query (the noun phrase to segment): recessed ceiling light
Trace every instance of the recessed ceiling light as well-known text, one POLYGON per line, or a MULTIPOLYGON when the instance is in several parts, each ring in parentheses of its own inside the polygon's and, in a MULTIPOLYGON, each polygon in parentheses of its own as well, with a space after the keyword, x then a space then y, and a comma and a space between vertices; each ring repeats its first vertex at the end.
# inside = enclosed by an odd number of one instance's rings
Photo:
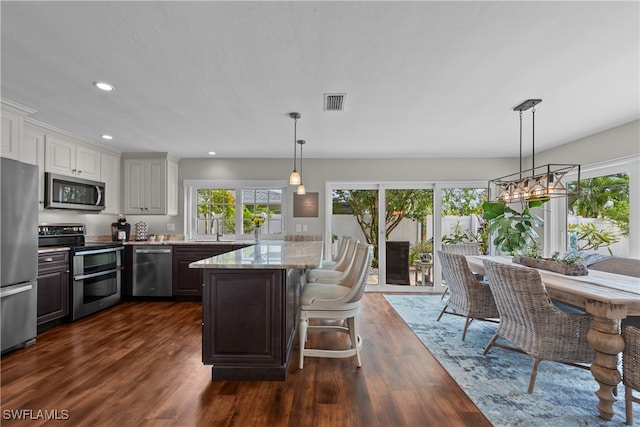
POLYGON ((105 134, 101 136, 103 139, 108 140, 112 140, 113 138, 113 136, 106 134, 105 134))
POLYGON ((213 151, 209 151, 208 154, 214 156, 212 155, 216 155, 216 152, 213 151))
POLYGON ((113 86, 105 82, 94 82, 93 84, 100 89, 106 91, 111 91, 115 88, 113 86))

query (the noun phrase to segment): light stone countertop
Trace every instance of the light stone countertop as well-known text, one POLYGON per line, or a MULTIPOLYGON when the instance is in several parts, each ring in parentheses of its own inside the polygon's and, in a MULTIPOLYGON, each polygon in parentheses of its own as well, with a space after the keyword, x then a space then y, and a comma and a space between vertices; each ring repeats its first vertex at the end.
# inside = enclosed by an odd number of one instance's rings
POLYGON ((235 240, 229 241, 225 240, 221 241, 209 240, 186 240, 177 239, 173 240, 167 240, 159 241, 157 240, 153 241, 149 240, 143 241, 139 241, 131 240, 124 243, 124 245, 133 245, 131 246, 140 245, 175 245, 173 246, 182 245, 254 245, 256 242, 252 240, 235 240))
POLYGON ((321 264, 324 245, 322 241, 300 241, 262 240, 255 245, 191 263, 189 268, 258 269, 316 268, 321 264))
POLYGON ((46 247, 38 248, 38 254, 51 253, 55 252, 70 251, 71 248, 67 246, 57 246, 55 247, 46 247))

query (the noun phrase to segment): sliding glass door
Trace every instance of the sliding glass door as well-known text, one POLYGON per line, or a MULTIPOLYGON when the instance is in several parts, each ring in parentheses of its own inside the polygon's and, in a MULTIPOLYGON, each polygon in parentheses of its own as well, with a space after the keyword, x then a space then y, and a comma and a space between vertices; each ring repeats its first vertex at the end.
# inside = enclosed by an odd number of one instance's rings
MULTIPOLYGON (((374 246, 374 257, 367 281, 368 285, 379 285, 378 264, 379 256, 378 252, 379 212, 379 190, 377 185, 355 184, 336 185, 330 190, 331 198, 331 215, 327 215, 330 219, 331 242, 335 243, 338 238, 345 236, 362 242, 366 242, 374 246)), ((332 244, 330 256, 333 257, 337 248, 337 244, 332 244)))
MULTIPOLYGON (((347 236, 371 244, 374 248, 374 258, 367 281, 368 285, 386 289, 415 284, 414 262, 420 254, 417 242, 432 242, 433 184, 423 183, 380 184, 366 183, 327 183, 327 192, 331 197, 327 204, 332 208, 326 224, 333 242, 340 236, 347 236)), ((324 255, 328 258, 334 254, 336 244, 333 249, 324 255)))
POLYGON ((400 185, 383 185, 383 191, 385 203, 384 222, 385 279, 383 283, 390 285, 408 286, 419 285, 432 285, 431 271, 433 232, 433 186, 429 184, 423 185, 414 184, 400 185))

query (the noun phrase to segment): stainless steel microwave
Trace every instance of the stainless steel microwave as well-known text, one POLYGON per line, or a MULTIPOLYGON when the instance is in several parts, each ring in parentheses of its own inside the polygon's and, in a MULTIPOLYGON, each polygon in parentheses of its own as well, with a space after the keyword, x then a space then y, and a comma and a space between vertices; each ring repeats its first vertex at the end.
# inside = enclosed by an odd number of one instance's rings
POLYGON ((66 209, 79 210, 100 211, 105 209, 105 183, 52 173, 47 172, 45 175, 45 208, 52 209, 66 209))

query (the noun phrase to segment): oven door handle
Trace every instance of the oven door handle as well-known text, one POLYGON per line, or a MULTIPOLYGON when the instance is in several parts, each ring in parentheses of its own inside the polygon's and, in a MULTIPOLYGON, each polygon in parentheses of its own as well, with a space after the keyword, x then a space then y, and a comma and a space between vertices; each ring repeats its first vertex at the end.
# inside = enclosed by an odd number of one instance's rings
POLYGON ((83 280, 100 276, 111 274, 122 270, 122 267, 118 267, 110 270, 97 272, 91 274, 74 276, 74 280, 77 281, 83 280))
POLYGON ((75 256, 83 256, 111 252, 120 251, 124 250, 124 247, 113 247, 109 248, 92 250, 83 251, 85 250, 75 252, 75 256))

